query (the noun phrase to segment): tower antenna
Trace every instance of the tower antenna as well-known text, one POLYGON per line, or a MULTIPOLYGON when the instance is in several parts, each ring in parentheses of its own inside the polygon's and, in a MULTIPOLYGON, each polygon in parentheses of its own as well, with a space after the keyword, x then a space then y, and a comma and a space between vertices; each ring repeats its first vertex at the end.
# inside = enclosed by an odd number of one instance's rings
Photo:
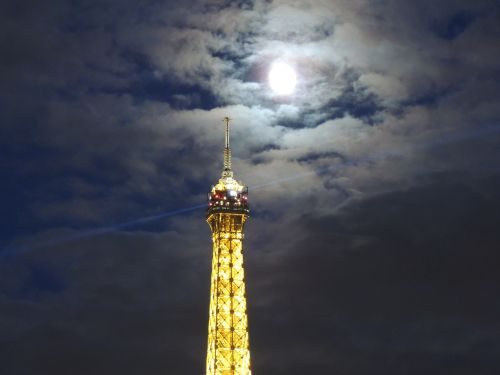
POLYGON ((224 159, 224 165, 222 175, 223 178, 229 177, 233 177, 232 167, 231 165, 232 161, 231 160, 231 156, 230 139, 229 130, 230 118, 226 116, 223 121, 225 124, 225 136, 224 159))

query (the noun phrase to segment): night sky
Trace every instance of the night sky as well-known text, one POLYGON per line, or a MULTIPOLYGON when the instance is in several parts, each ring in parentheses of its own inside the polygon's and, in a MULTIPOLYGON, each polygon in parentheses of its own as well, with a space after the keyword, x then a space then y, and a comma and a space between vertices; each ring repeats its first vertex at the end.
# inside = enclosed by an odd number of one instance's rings
POLYGON ((234 177, 249 186, 251 216, 246 229, 245 254, 252 363, 255 375, 500 375, 500 3, 495 0, 312 0, 32 1, 2 1, 0 7, 0 375, 200 375, 204 373, 208 324, 211 240, 204 209, 207 194, 222 172, 223 117, 231 116, 234 177), (273 94, 266 77, 274 60, 287 61, 297 72, 297 89, 289 96, 273 94))

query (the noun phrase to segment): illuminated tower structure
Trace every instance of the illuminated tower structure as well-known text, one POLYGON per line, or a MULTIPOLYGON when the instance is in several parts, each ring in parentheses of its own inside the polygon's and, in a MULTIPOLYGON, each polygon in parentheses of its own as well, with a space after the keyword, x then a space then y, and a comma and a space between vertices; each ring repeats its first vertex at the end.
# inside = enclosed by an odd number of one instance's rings
POLYGON ((234 179, 231 167, 231 151, 229 143, 229 120, 227 116, 224 120, 225 126, 224 164, 222 175, 217 184, 213 186, 208 198, 207 221, 211 229, 213 242, 213 250, 209 318, 208 341, 206 375, 251 375, 248 324, 246 305, 245 282, 243 262, 243 251, 244 225, 249 215, 248 198, 248 188, 234 179))

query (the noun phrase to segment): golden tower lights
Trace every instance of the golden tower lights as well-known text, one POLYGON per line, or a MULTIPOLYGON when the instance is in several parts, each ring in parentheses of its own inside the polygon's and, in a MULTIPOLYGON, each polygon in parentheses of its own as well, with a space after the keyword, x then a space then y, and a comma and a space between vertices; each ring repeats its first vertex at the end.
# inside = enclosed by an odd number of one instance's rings
POLYGON ((225 130, 224 168, 220 179, 210 192, 207 213, 207 221, 212 231, 213 249, 209 318, 207 361, 206 368, 206 375, 251 375, 248 326, 246 306, 245 281, 243 262, 243 232, 245 222, 249 215, 248 198, 248 189, 233 178, 233 173, 231 167, 231 150, 229 144, 229 120, 227 116, 224 120, 225 130))

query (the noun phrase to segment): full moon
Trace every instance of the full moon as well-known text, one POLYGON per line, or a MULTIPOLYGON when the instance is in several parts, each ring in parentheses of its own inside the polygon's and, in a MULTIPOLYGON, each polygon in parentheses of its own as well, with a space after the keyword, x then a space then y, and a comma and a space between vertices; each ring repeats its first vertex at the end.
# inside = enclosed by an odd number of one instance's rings
POLYGON ((291 66, 283 62, 274 62, 271 67, 269 74, 269 83, 271 88, 276 94, 281 95, 287 95, 291 94, 294 90, 296 83, 296 74, 291 66))

